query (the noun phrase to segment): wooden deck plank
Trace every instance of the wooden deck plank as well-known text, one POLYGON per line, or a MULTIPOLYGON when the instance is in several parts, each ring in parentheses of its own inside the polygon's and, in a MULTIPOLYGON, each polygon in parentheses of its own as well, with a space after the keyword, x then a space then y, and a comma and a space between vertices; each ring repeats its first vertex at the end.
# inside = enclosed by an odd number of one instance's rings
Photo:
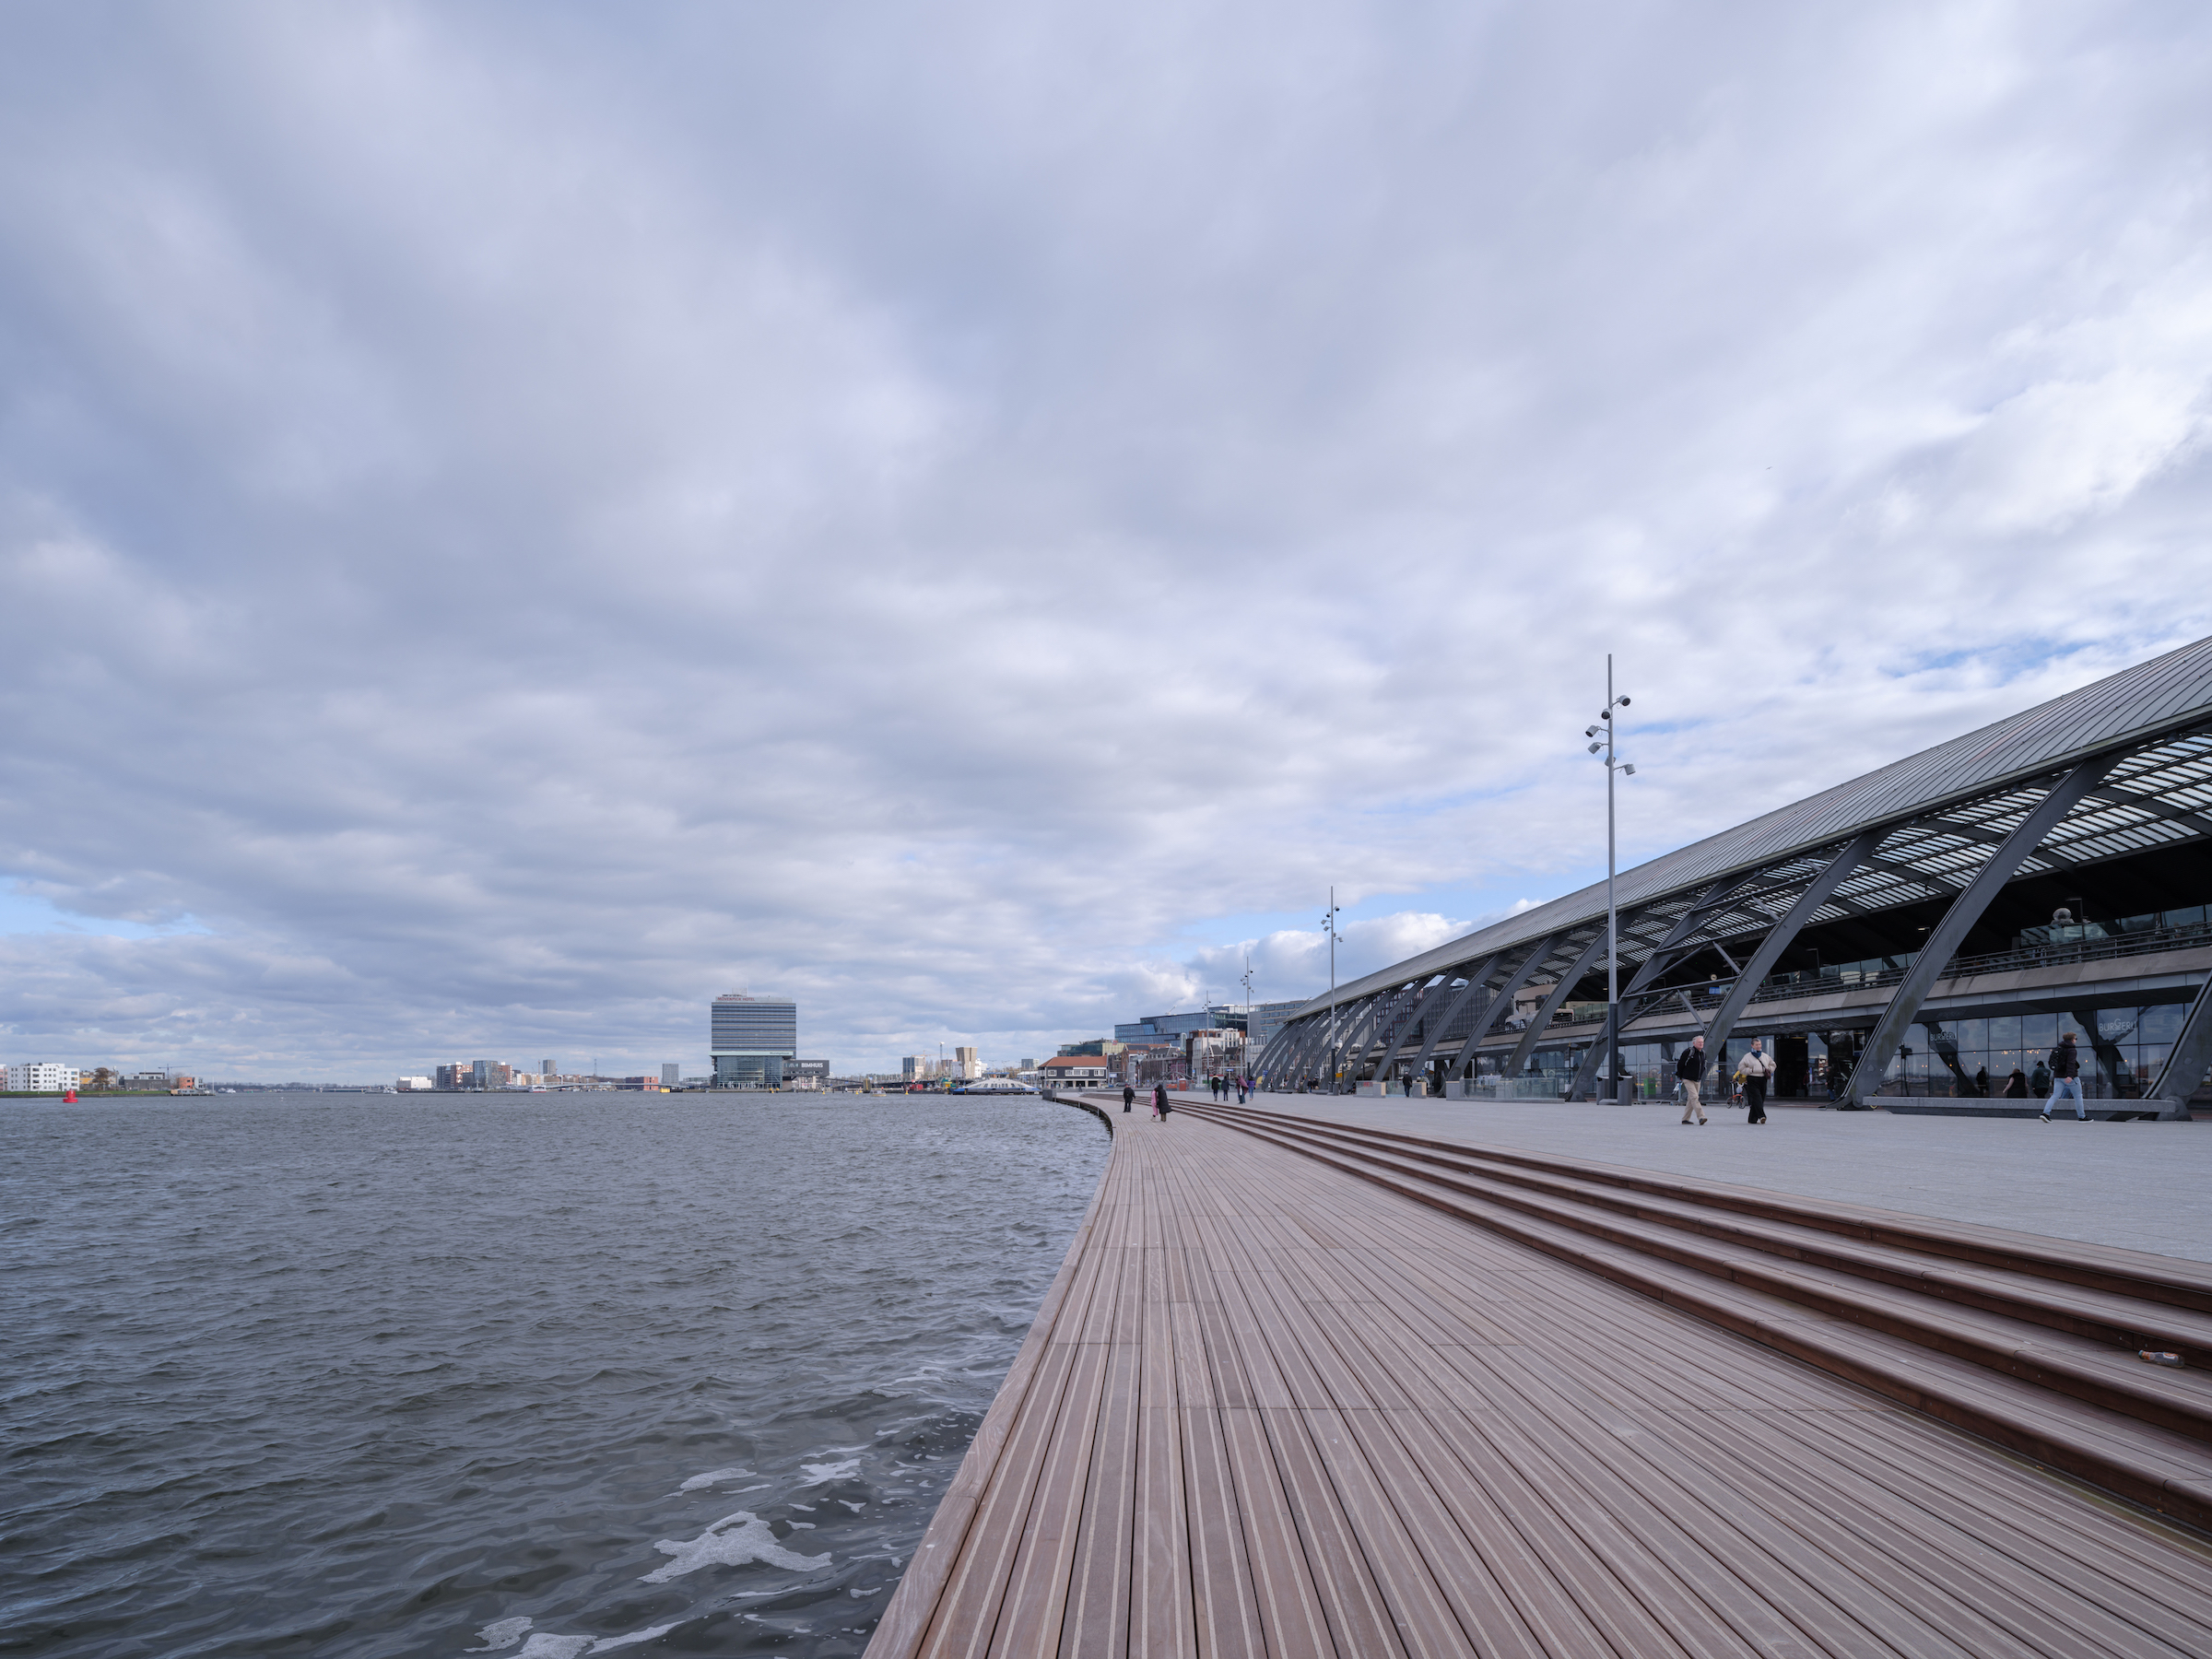
POLYGON ((987 1652, 1007 1659, 1054 1652, 1060 1644, 1111 1354, 1105 1344, 1071 1344, 1068 1375, 1062 1406, 1041 1456, 1038 1482, 1006 1576, 1006 1591, 987 1652))
POLYGON ((1065 1619, 1058 1651, 1068 1659, 1124 1659, 1130 1648, 1130 1618, 1140 1459, 1138 1444, 1140 1350, 1134 1342, 1111 1345, 1071 1572, 1065 1619))
MULTIPOLYGON (((1138 1411, 1136 1499, 1133 1529, 1128 1653, 1132 1654, 1194 1655, 1222 1651, 1209 1645, 1201 1651, 1195 1622, 1194 1586, 1206 1599, 1212 1618, 1229 1617, 1235 1602, 1223 1573, 1202 1571, 1213 1561, 1194 1562, 1181 1410, 1171 1406, 1147 1406, 1138 1411)), ((1210 1526, 1235 1531, 1234 1511, 1224 1509, 1198 1469, 1191 1477, 1200 1484, 1201 1511, 1210 1526)))

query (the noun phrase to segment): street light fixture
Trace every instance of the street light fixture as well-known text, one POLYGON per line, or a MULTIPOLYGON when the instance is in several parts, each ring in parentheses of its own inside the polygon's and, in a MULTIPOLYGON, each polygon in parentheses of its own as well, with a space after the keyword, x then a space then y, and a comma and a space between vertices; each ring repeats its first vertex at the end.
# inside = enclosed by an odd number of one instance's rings
POLYGON ((1617 841, 1615 788, 1617 774, 1634 775, 1634 765, 1618 758, 1618 724, 1614 712, 1630 705, 1628 694, 1615 695, 1612 654, 1608 653, 1606 674, 1607 703, 1597 723, 1586 727, 1584 736, 1597 739, 1589 743, 1588 753, 1603 755, 1607 776, 1607 1014, 1605 1029, 1607 1097, 1618 1102, 1620 1099, 1618 959, 1618 919, 1616 900, 1617 841))

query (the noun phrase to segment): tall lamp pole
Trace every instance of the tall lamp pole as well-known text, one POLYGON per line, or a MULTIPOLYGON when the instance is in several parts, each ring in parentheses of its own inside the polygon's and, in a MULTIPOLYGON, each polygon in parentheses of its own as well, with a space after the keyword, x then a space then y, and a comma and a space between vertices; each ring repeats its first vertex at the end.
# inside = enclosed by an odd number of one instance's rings
POLYGON ((1244 1059, 1240 1070, 1248 1074, 1256 1056, 1253 1048, 1253 1004, 1252 995, 1254 975, 1248 950, 1244 954, 1244 971, 1240 977, 1246 994, 1245 1012, 1246 1018, 1244 1046, 1244 1059))
POLYGON ((1334 889, 1332 885, 1329 895, 1329 907, 1324 915, 1324 926, 1329 941, 1331 989, 1330 994, 1328 1065, 1327 1080, 1330 1093, 1334 1094, 1337 1064, 1337 1025, 1335 946, 1337 937, 1336 920, 1340 911, 1334 899, 1334 889))
POLYGON ((1598 722, 1586 728, 1590 754, 1602 754, 1607 776, 1606 799, 1607 832, 1607 1009, 1604 1040, 1607 1043, 1606 1097, 1619 1101, 1619 1082, 1618 920, 1615 891, 1617 865, 1616 776, 1635 774, 1636 766, 1618 758, 1616 711, 1630 706, 1630 696, 1615 694, 1612 653, 1606 654, 1606 703, 1598 722))

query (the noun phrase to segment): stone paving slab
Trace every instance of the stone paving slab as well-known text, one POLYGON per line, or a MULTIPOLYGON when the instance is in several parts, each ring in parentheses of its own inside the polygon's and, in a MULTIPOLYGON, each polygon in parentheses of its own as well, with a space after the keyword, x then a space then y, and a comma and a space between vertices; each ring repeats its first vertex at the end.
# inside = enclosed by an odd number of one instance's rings
POLYGON ((1467 1101, 1262 1094, 1252 1103, 1264 1109, 1464 1142, 1566 1156, 2212 1262, 2212 1123, 2112 1123, 1961 1118, 1824 1111, 1810 1106, 1769 1102, 1769 1125, 1751 1126, 1743 1109, 1708 1106, 1709 1127, 1679 1126, 1680 1107, 1664 1102, 1628 1105, 1467 1101))

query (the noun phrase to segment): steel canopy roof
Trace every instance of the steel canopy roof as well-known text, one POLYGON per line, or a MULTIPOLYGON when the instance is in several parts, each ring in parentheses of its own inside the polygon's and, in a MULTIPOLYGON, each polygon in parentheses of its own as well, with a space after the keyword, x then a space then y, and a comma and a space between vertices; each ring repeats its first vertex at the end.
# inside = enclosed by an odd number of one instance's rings
MULTIPOLYGON (((1616 880, 1617 902, 1624 915, 1623 957, 1627 960, 1626 912, 1634 907, 1845 841, 1864 830, 2024 786, 2093 753, 2178 734, 2212 719, 2212 638, 2206 638, 1622 872, 1616 880)), ((1337 1006, 1559 933, 1604 923, 1606 884, 1598 882, 1336 988, 1337 1006)), ((2190 834, 2151 817, 2148 826, 2106 824, 2100 834, 2162 826, 2177 840, 2190 834)), ((1330 1006, 1326 994, 1308 1000, 1293 1019, 1330 1006)), ((2212 753, 2188 775, 2212 777, 2212 753)), ((2111 819, 2115 809, 2108 804, 2088 808, 2111 819)), ((1929 877, 1945 875, 1931 859, 1929 877)))

